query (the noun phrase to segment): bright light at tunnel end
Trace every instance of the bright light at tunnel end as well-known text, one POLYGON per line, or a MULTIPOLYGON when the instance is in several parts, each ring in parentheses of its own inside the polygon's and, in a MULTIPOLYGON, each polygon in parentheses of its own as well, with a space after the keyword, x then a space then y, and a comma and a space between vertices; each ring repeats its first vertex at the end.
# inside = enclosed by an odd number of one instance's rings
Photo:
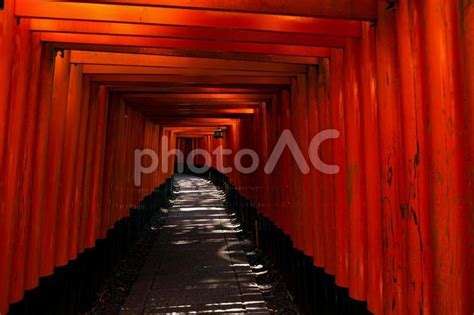
POLYGON ((235 170, 243 174, 252 174, 256 172, 262 164, 264 166, 263 170, 265 174, 272 174, 287 147, 298 168, 302 174, 309 174, 311 170, 311 166, 323 174, 334 175, 340 173, 340 167, 336 165, 327 164, 320 159, 319 148, 324 141, 339 138, 340 134, 338 130, 332 129, 323 130, 313 137, 309 144, 307 157, 308 155, 310 162, 309 164, 304 154, 290 130, 287 129, 283 131, 265 163, 261 164, 262 160, 256 151, 248 148, 241 149, 234 154, 231 149, 224 149, 221 145, 211 153, 202 149, 196 149, 191 151, 187 156, 179 149, 169 149, 169 140, 167 136, 163 137, 161 151, 162 153, 161 164, 158 152, 148 148, 140 150, 135 150, 134 167, 134 182, 137 187, 141 185, 143 175, 155 173, 161 165, 162 173, 168 173, 170 166, 171 158, 176 158, 177 162, 177 173, 184 173, 184 163, 186 163, 189 169, 196 174, 205 174, 211 167, 211 165, 216 165, 217 170, 224 174, 229 174, 235 170), (224 165, 223 156, 234 156, 233 161, 233 167, 224 165), (197 166, 193 163, 198 156, 204 160, 203 166, 197 166), (148 166, 143 166, 143 158, 148 156, 151 161, 148 166), (243 163, 243 157, 247 157, 245 161, 251 163, 243 163))

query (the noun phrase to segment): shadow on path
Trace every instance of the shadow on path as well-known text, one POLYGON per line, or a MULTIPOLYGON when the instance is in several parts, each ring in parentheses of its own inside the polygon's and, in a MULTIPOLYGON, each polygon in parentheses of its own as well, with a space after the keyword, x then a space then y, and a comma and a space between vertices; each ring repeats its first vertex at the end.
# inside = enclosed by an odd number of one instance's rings
POLYGON ((121 314, 168 313, 223 313, 227 312, 238 313, 267 314, 268 310, 244 252, 236 235, 240 226, 233 225, 232 216, 226 212, 224 204, 225 195, 210 182, 201 178, 185 175, 176 175, 176 198, 172 203, 169 215, 151 252, 122 309, 121 314))

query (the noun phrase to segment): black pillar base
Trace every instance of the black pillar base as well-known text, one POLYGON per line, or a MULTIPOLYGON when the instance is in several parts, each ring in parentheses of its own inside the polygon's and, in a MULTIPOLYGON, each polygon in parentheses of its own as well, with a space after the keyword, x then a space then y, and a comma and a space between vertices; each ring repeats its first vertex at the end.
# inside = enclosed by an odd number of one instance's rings
POLYGON ((224 175, 212 168, 208 173, 201 176, 209 179, 226 193, 228 205, 236 212, 237 217, 244 229, 256 236, 255 226, 258 226, 258 236, 260 248, 272 261, 282 274, 289 290, 292 294, 302 313, 307 314, 326 314, 330 315, 349 314, 363 315, 371 314, 367 309, 367 303, 355 300, 350 297, 348 289, 340 287, 335 284, 335 277, 326 273, 324 269, 314 266, 312 257, 307 256, 302 252, 294 248, 290 237, 277 227, 267 218, 257 211, 256 207, 248 200, 241 196, 224 175))
POLYGON ((40 279, 40 283, 37 288, 25 292, 24 300, 11 305, 9 314, 38 314, 59 315, 84 313, 90 311, 96 300, 98 292, 106 280, 110 277, 113 270, 120 260, 126 256, 135 242, 141 238, 144 229, 161 207, 168 205, 168 200, 172 192, 172 178, 168 180, 142 201, 137 209, 131 209, 129 216, 115 223, 114 228, 108 231, 105 239, 96 241, 96 246, 83 252, 74 260, 65 266, 56 268, 54 274, 40 279))

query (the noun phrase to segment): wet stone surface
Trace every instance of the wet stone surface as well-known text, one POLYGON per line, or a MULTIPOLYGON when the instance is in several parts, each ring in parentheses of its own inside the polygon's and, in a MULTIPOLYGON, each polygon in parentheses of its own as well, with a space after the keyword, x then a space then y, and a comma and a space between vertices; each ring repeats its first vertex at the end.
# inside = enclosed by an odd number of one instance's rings
POLYGON ((241 241, 238 236, 239 226, 225 208, 224 194, 208 181, 197 177, 178 175, 176 179, 175 196, 166 221, 162 226, 158 236, 143 267, 131 289, 129 295, 121 309, 121 314, 198 313, 239 313, 266 314, 270 313, 253 270, 241 245, 241 241))

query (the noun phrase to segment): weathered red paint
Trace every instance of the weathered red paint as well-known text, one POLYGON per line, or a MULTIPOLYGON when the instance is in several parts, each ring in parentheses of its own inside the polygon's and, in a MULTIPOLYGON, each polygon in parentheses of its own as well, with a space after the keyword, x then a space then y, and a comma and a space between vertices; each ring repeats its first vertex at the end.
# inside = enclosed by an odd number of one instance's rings
MULTIPOLYGON (((297 171, 302 174, 302 179, 299 183, 302 194, 303 221, 304 243, 304 253, 308 256, 313 256, 313 224, 312 226, 314 207, 312 194, 309 187, 311 187, 312 181, 311 174, 306 174, 299 170, 297 171)), ((311 139, 309 133, 309 124, 312 123, 309 119, 308 110, 308 96, 307 75, 299 74, 297 78, 299 101, 301 103, 298 108, 299 115, 301 115, 299 120, 301 133, 297 140, 305 158, 306 162, 310 165, 308 151, 309 153, 309 146, 311 139)))
POLYGON ((30 59, 29 68, 22 70, 28 73, 28 77, 25 83, 30 87, 30 93, 24 101, 28 110, 26 118, 25 132, 24 151, 22 159, 21 187, 18 211, 18 216, 17 235, 14 241, 14 258, 12 262, 12 282, 10 301, 17 301, 22 300, 25 286, 25 271, 28 247, 28 239, 30 215, 32 184, 35 156, 37 119, 38 107, 38 85, 40 72, 41 52, 41 43, 36 33, 29 38, 30 44, 30 48, 24 47, 26 53, 30 53, 30 59))
POLYGON ((41 275, 46 276, 53 273, 55 265, 55 255, 58 224, 62 222, 56 222, 59 204, 60 185, 62 184, 60 180, 64 153, 63 149, 65 125, 65 119, 67 104, 68 88, 69 90, 70 53, 65 51, 63 56, 58 52, 56 56, 52 99, 51 104, 51 114, 49 130, 48 134, 49 138, 48 142, 49 146, 48 153, 48 171, 46 179, 45 209, 43 227, 43 232, 41 264, 41 275))
POLYGON ((108 3, 137 4, 159 6, 167 6, 187 8, 197 8, 216 9, 224 11, 236 11, 283 14, 287 15, 322 16, 337 17, 351 19, 374 19, 377 15, 377 8, 375 2, 368 0, 321 0, 316 2, 305 0, 301 1, 290 6, 283 0, 261 1, 256 2, 241 0, 226 0, 216 3, 211 0, 192 1, 174 0, 140 0, 136 1, 126 0, 110 0, 88 1, 93 2, 108 3))
POLYGON ((55 250, 55 266, 61 266, 66 265, 69 260, 69 249, 70 243, 69 238, 70 232, 71 210, 75 208, 74 201, 74 185, 77 180, 75 176, 75 171, 77 167, 76 159, 78 154, 79 128, 82 100, 82 65, 76 65, 72 64, 70 67, 70 77, 68 95, 66 106, 65 123, 65 130, 63 147, 64 153, 61 176, 62 187, 59 197, 59 204, 58 211, 56 215, 57 232, 55 250))
MULTIPOLYGON (((40 277, 50 275, 56 267, 64 265, 102 237, 142 199, 173 174, 175 156, 168 157, 169 171, 143 175, 141 187, 134 187, 134 149, 152 148, 163 158, 161 143, 169 136, 168 149, 181 148, 187 152, 197 148, 211 152, 221 145, 234 151, 221 159, 235 169, 227 176, 236 189, 291 239, 295 248, 312 258, 314 265, 335 276, 337 285, 348 288, 353 299, 368 301, 368 309, 376 314, 471 314, 474 310, 474 263, 473 170, 474 10, 472 1, 412 0, 398 1, 388 8, 385 0, 369 1, 331 0, 288 3, 188 1, 144 0, 133 6, 129 0, 103 0, 98 3, 74 3, 47 1, 7 1, 0 15, 0 154, 0 313, 6 313, 9 304, 22 299, 25 290, 37 287, 40 277), (311 167, 307 154, 309 142, 321 129, 337 129, 341 137, 321 143, 320 156, 323 161, 341 167, 338 175, 326 175, 314 169, 302 175, 289 151, 285 150, 273 174, 265 174, 262 168, 283 130, 291 130, 311 167), (240 174, 232 163, 237 150, 248 147, 259 153, 261 165, 255 174, 240 174), (224 128, 224 139, 213 139, 215 128, 224 128), (57 54, 53 47, 66 49, 57 54)), ((195 157, 194 163, 205 164, 203 157, 195 157)))
POLYGON ((2 270, 5 265, 9 270, 9 279, 3 279, 9 286, 10 300, 18 301, 22 297, 23 291, 25 258, 26 254, 26 235, 29 211, 28 204, 31 200, 28 195, 31 188, 31 170, 32 164, 31 157, 34 140, 31 136, 34 128, 35 103, 30 103, 32 99, 23 92, 27 87, 29 83, 34 80, 38 73, 38 67, 39 55, 32 52, 34 42, 28 29, 27 23, 16 28, 14 53, 20 56, 12 66, 12 78, 10 95, 12 107, 10 108, 7 149, 5 165, 5 179, 11 182, 4 188, 4 214, 5 224, 11 224, 6 228, 9 235, 1 235, 4 242, 5 262, 1 263, 2 270), (26 132, 30 137, 22 136, 26 132))
POLYGON ((106 231, 101 229, 102 215, 100 210, 102 206, 102 192, 103 188, 102 184, 103 178, 103 168, 105 157, 105 144, 106 126, 108 110, 108 106, 107 95, 104 87, 100 87, 97 94, 97 98, 92 100, 93 106, 97 106, 97 132, 95 136, 94 157, 93 161, 94 165, 92 176, 91 201, 91 211, 94 215, 88 219, 93 220, 89 227, 88 238, 87 246, 92 247, 95 245, 95 238, 104 238, 106 235, 106 231))
POLYGON ((443 313, 467 314, 471 312, 472 298, 468 289, 472 284, 472 274, 468 274, 468 246, 467 242, 468 224, 470 217, 468 205, 467 178, 467 161, 465 135, 467 131, 464 119, 463 102, 463 86, 461 73, 460 12, 460 2, 431 1, 423 4, 422 12, 426 33, 426 64, 428 91, 427 100, 428 106, 426 114, 429 118, 430 141, 429 145, 429 153, 432 160, 428 170, 430 179, 432 228, 433 278, 433 309, 443 313))
MULTIPOLYGON (((315 265, 319 267, 325 267, 325 246, 324 237, 327 231, 324 222, 324 210, 322 204, 323 204, 324 190, 330 187, 328 187, 323 185, 322 174, 314 168, 311 168, 310 173, 311 183, 310 187, 311 191, 310 195, 312 199, 312 223, 314 231, 312 237, 310 238, 313 245, 313 260, 315 265)), ((308 115, 308 126, 309 136, 311 140, 321 129, 320 114, 320 108, 327 106, 327 101, 324 97, 324 95, 320 95, 320 88, 318 78, 319 71, 314 67, 310 67, 307 79, 308 91, 307 109, 308 115)), ((320 148, 320 153, 323 151, 320 148)))
POLYGON ((119 21, 133 23, 168 25, 178 25, 217 28, 227 28, 232 25, 237 29, 318 34, 324 34, 336 36, 355 37, 359 36, 361 29, 358 21, 304 17, 296 19, 291 16, 234 12, 223 12, 207 10, 198 11, 186 9, 175 8, 149 7, 145 9, 146 14, 144 14, 144 7, 138 6, 91 4, 85 6, 80 4, 68 2, 57 2, 24 0, 16 4, 15 13, 22 17, 101 21, 119 21))
POLYGON ((423 114, 426 110, 424 102, 426 90, 423 85, 425 69, 423 65, 424 54, 420 49, 420 42, 423 37, 423 29, 420 24, 420 9, 417 3, 401 3, 398 9, 397 20, 398 51, 400 67, 401 118, 403 147, 402 153, 406 187, 401 196, 401 200, 405 204, 407 231, 406 241, 407 263, 407 282, 411 284, 406 289, 408 313, 431 313, 431 294, 432 286, 430 273, 421 270, 431 271, 428 255, 431 246, 428 238, 429 224, 424 218, 428 217, 429 199, 428 193, 429 181, 427 171, 427 120, 423 114))
POLYGON ((404 187, 403 177, 402 152, 400 115, 399 74, 399 67, 396 43, 395 12, 391 10, 387 10, 385 1, 379 1, 379 13, 381 19, 377 25, 376 33, 378 106, 379 110, 380 156, 382 200, 382 239, 383 249, 382 256, 383 270, 382 268, 384 310, 384 314, 407 314, 407 307, 406 254, 405 249, 406 237, 405 218, 407 211, 406 206, 400 201, 400 193, 404 187))
POLYGON ((36 133, 37 140, 36 144, 35 159, 31 204, 32 205, 29 225, 27 259, 26 257, 27 264, 25 268, 25 289, 31 289, 37 286, 39 282, 40 270, 41 242, 43 230, 43 220, 45 200, 45 185, 47 169, 47 162, 50 116, 55 56, 51 46, 47 45, 43 47, 41 54, 41 63, 38 102, 38 114, 37 118, 38 122, 36 133))
POLYGON ((335 191, 341 198, 335 198, 336 233, 335 244, 337 256, 336 261, 336 284, 342 287, 349 287, 348 270, 348 240, 349 238, 347 233, 348 227, 347 198, 344 198, 347 194, 346 160, 345 151, 346 136, 344 116, 343 79, 343 51, 338 49, 332 49, 330 64, 331 68, 330 94, 331 112, 331 128, 338 130, 340 134, 339 141, 333 141, 333 150, 334 158, 333 163, 340 167, 340 172, 335 175, 334 182, 335 191))
POLYGON ((81 229, 82 227, 81 214, 84 208, 83 197, 84 199, 84 180, 86 169, 85 161, 86 157, 87 137, 89 110, 90 83, 85 76, 82 83, 81 111, 80 116, 77 154, 75 172, 75 185, 73 189, 73 207, 71 210, 70 226, 72 227, 70 234, 69 259, 75 259, 78 254, 82 252, 84 248, 80 242, 81 229))
MULTIPOLYGON (((324 269, 328 274, 335 275, 336 269, 336 256, 337 256, 335 244, 336 240, 336 220, 335 203, 336 193, 334 185, 334 176, 329 174, 321 174, 321 202, 320 206, 323 213, 321 224, 321 228, 324 232, 323 238, 324 260, 324 269)), ((331 78, 330 69, 330 59, 322 59, 320 63, 317 75, 317 105, 318 107, 317 116, 319 128, 312 136, 316 136, 317 133, 322 130, 331 129, 331 99, 330 82, 331 78)), ((322 161, 329 164, 333 163, 335 157, 333 151, 333 145, 335 140, 329 140, 322 143, 319 149, 319 154, 322 161)), ((318 204, 314 204, 318 207, 318 204)))
POLYGON ((377 89, 375 50, 375 28, 369 23, 364 23, 360 45, 361 72, 360 81, 362 109, 361 116, 364 143, 365 177, 363 180, 365 183, 366 210, 367 252, 367 298, 369 310, 376 314, 382 313, 383 297, 382 266, 382 223, 380 207, 381 203, 381 185, 380 172, 379 137, 377 89))
MULTIPOLYGON (((8 308, 10 292, 12 288, 11 274, 14 257, 14 241, 18 232, 18 213, 21 185, 21 178, 22 170, 19 158, 23 156, 25 138, 21 135, 26 125, 27 110, 26 96, 23 92, 28 80, 29 59, 27 55, 30 49, 29 34, 24 25, 10 28, 8 24, 9 16, 4 16, 7 30, 12 32, 11 38, 5 38, 2 44, 9 49, 6 57, 21 53, 22 59, 10 59, 10 65, 5 65, 3 71, 8 73, 7 81, 2 84, 4 95, 2 95, 2 103, 5 107, 1 109, 5 121, 4 128, 4 150, 2 156, 2 173, 5 183, 2 188, 0 216, 3 227, 0 231, 0 237, 2 241, 0 245, 0 250, 3 254, 3 259, 0 260, 0 272, 3 276, 0 285, 0 310, 8 308)), ((4 15, 10 14, 7 10, 4 15)))
MULTIPOLYGON (((462 19, 465 22, 462 28, 463 32, 462 42, 464 46, 464 66, 463 64, 464 73, 466 102, 465 105, 467 116, 467 124, 469 129, 468 134, 470 135, 468 148, 469 160, 468 168, 469 172, 468 183, 470 199, 468 201, 468 211, 471 215, 467 217, 467 231, 474 231, 474 218, 472 214, 474 213, 474 179, 472 166, 474 162, 474 132, 473 128, 474 116, 474 61, 472 57, 474 53, 474 2, 466 0, 463 3, 462 11, 464 15, 462 19)), ((474 275, 474 233, 469 233, 465 242, 467 243, 466 264, 465 275, 474 275)), ((465 290, 472 296, 474 293, 474 281, 467 281, 465 290)), ((470 310, 474 309, 474 303, 471 299, 466 302, 466 309, 470 310)))
POLYGON ((363 148, 364 138, 363 138, 361 118, 361 102, 360 73, 357 69, 357 62, 360 58, 360 50, 359 41, 349 39, 346 45, 344 59, 345 95, 344 102, 345 130, 346 134, 347 196, 348 214, 349 228, 347 232, 350 236, 348 249, 349 263, 349 292, 352 297, 358 300, 366 300, 367 248, 365 187, 363 180, 365 176, 365 164, 363 148))

